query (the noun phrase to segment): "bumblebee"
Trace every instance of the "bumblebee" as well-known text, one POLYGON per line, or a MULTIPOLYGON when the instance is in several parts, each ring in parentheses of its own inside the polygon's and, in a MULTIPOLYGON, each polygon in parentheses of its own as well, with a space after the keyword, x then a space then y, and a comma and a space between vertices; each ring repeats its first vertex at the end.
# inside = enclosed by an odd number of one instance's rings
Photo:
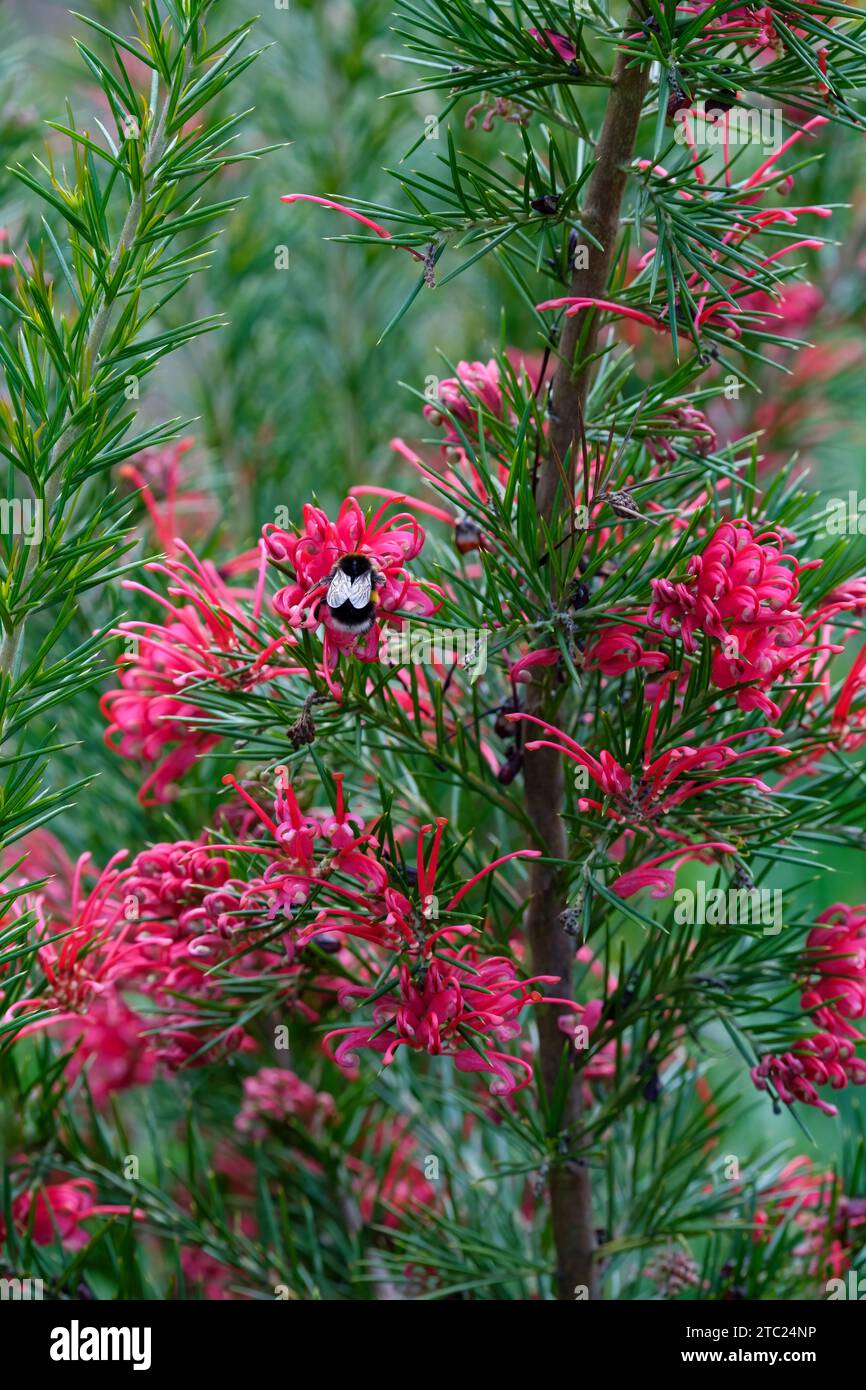
POLYGON ((337 630, 355 635, 362 635, 370 630, 375 620, 376 606, 379 600, 378 590, 385 582, 384 576, 366 555, 352 553, 341 557, 330 576, 324 601, 330 613, 331 623, 337 630))

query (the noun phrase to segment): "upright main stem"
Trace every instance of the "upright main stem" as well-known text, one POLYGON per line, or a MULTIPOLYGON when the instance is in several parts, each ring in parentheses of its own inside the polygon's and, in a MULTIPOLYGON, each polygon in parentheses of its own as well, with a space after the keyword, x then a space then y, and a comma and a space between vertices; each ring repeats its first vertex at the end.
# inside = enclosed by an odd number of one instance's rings
MULTIPOLYGON (((576 297, 604 297, 619 229, 620 211, 648 79, 646 67, 627 67, 626 54, 617 55, 614 79, 583 209, 583 222, 599 243, 601 250, 590 245, 587 267, 573 272, 571 292, 576 297)), ((557 1259, 557 1298, 573 1300, 578 1289, 585 1288, 591 1298, 598 1297, 598 1276, 594 1261, 595 1240, 590 1169, 579 1157, 582 1103, 579 1083, 571 1069, 560 1128, 566 1150, 552 1167, 550 1183, 551 1216, 557 1259)), ((538 474, 536 500, 539 516, 550 522, 557 504, 570 510, 574 503, 575 458, 595 336, 595 322, 590 324, 579 364, 573 361, 586 314, 565 319, 550 406, 549 453, 538 474)), ((562 914, 567 907, 563 871, 556 865, 532 860, 530 897, 526 923, 533 959, 533 973, 560 977, 559 994, 573 997, 574 939, 564 929, 562 914)), ((525 753, 525 804, 549 859, 565 861, 569 846, 562 818, 564 775, 561 753, 548 747, 525 753)), ((539 1010, 540 1076, 546 1095, 552 1098, 561 1068, 565 1036, 557 1024, 562 1007, 550 1005, 539 1010)), ((550 718, 549 697, 543 677, 528 688, 528 712, 550 718)))

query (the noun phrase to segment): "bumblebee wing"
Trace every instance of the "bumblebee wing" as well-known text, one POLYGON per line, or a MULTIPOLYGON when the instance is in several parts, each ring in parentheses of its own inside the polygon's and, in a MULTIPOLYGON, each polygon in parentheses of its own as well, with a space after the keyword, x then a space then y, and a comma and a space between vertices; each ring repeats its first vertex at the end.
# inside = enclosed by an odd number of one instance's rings
POLYGON ((338 607, 352 596, 353 582, 342 570, 337 569, 329 585, 326 596, 327 605, 332 608, 338 607))
POLYGON ((370 602, 372 587, 372 573, 368 571, 351 582, 348 596, 353 608, 360 609, 366 607, 370 602))

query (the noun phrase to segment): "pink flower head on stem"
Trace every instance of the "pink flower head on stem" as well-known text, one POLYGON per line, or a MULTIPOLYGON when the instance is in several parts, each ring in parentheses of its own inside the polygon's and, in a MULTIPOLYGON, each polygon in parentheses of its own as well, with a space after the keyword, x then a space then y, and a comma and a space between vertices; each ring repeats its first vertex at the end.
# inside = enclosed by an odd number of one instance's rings
POLYGON ((405 566, 420 553, 426 536, 416 518, 408 512, 385 515, 399 498, 390 497, 367 519, 354 496, 344 500, 335 523, 322 510, 307 503, 303 509, 303 526, 294 534, 268 523, 262 531, 270 562, 292 573, 292 582, 274 595, 273 608, 293 629, 323 627, 324 670, 329 683, 341 652, 350 652, 363 661, 377 661, 383 625, 402 627, 404 613, 433 614, 438 606, 433 598, 413 578, 405 566))

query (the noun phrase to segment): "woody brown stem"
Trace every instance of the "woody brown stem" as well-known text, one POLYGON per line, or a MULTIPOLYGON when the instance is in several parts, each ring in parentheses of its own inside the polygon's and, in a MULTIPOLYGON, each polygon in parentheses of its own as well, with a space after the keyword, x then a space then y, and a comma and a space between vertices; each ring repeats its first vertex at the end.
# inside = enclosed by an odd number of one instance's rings
MULTIPOLYGON (((619 53, 615 66, 614 81, 595 155, 596 164, 589 182, 581 218, 602 248, 589 247, 587 267, 573 271, 571 295, 604 298, 618 236, 621 206, 648 80, 646 67, 628 67, 626 55, 619 53)), ((562 1153, 552 1166, 550 1184, 551 1217, 557 1258, 556 1284, 558 1299, 574 1299, 578 1288, 586 1288, 591 1298, 598 1297, 598 1276, 594 1261, 595 1242, 590 1169, 579 1156, 581 1132, 581 1092, 573 1069, 559 1124, 562 1153)), ((539 470, 535 499, 540 517, 550 523, 557 505, 570 510, 574 501, 575 462, 596 331, 596 316, 590 310, 565 319, 551 399, 548 455, 539 470), (574 358, 589 312, 591 316, 579 361, 574 358)), ((533 860, 526 925, 532 953, 534 973, 559 977, 556 993, 573 998, 574 939, 564 930, 562 914, 567 905, 563 870, 556 865, 533 860)), ((552 748, 541 748, 525 753, 525 803, 547 857, 566 861, 569 848, 563 820, 564 776, 562 755, 552 748)), ((567 1039, 557 1024, 563 1008, 551 1005, 538 1010, 540 1081, 548 1098, 553 1096, 567 1039)), ((549 687, 542 676, 528 688, 527 712, 551 718, 549 687)))

